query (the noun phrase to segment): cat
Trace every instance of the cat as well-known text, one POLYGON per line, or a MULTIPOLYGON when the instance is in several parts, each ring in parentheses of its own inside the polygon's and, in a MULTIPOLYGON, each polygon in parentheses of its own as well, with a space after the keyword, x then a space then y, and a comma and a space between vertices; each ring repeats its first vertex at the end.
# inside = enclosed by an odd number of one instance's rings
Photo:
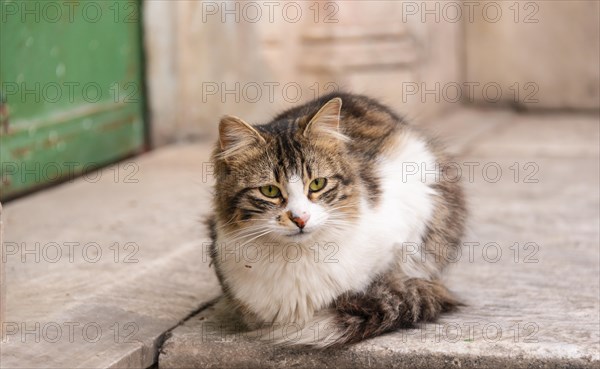
POLYGON ((276 342, 317 347, 341 346, 427 321, 434 321, 441 313, 454 310, 461 304, 441 282, 441 273, 457 250, 464 230, 467 211, 461 185, 451 173, 450 159, 435 141, 427 138, 386 106, 367 96, 338 92, 326 95, 277 115, 270 123, 252 126, 235 116, 224 116, 219 123, 219 138, 212 155, 215 171, 214 212, 207 220, 212 240, 210 255, 228 305, 238 312, 249 329, 273 327, 268 336, 276 342), (288 333, 295 327, 297 334, 288 333))

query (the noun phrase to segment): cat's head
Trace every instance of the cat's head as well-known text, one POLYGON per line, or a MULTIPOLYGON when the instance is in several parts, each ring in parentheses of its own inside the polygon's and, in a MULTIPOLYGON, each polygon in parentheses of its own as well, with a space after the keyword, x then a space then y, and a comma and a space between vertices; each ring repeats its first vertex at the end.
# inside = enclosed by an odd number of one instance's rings
POLYGON ((319 110, 276 121, 266 125, 253 127, 236 117, 226 116, 221 120, 219 128, 219 141, 213 155, 216 176, 215 193, 216 212, 220 225, 230 238, 243 243, 259 238, 276 242, 295 242, 319 240, 327 242, 326 236, 332 237, 352 226, 357 218, 361 192, 357 187, 357 169, 352 166, 345 142, 349 139, 340 130, 341 98, 334 98, 322 106, 319 110))

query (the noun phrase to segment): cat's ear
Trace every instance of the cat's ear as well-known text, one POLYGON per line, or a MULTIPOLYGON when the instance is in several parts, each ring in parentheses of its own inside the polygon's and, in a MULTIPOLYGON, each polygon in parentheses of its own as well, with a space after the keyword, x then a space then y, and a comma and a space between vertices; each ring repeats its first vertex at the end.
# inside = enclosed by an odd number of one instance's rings
POLYGON ((226 115, 222 118, 219 125, 219 142, 221 150, 222 150, 220 156, 224 158, 231 156, 253 144, 263 144, 266 142, 258 131, 238 117, 226 115))
POLYGON ((343 135, 340 131, 340 118, 342 103, 341 98, 337 97, 330 100, 319 109, 319 110, 312 118, 306 126, 303 135, 308 138, 314 137, 328 139, 334 138, 340 140, 347 140, 347 136, 343 135))

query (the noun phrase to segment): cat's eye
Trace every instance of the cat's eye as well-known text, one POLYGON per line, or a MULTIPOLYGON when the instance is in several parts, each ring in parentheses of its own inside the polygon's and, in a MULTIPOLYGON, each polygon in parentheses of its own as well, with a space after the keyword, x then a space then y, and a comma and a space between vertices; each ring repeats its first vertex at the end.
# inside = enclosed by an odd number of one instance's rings
POLYGON ((265 196, 271 198, 275 198, 279 196, 280 196, 281 192, 279 188, 275 186, 271 185, 267 185, 260 187, 260 192, 265 196))
POLYGON ((309 187, 310 191, 315 192, 316 192, 324 188, 327 182, 326 178, 316 178, 310 183, 309 187))

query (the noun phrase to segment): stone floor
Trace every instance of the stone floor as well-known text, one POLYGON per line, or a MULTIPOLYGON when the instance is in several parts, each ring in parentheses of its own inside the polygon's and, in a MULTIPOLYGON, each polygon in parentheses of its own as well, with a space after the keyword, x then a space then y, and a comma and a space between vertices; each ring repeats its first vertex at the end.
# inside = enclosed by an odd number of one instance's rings
POLYGON ((558 114, 521 115, 500 111, 463 110, 423 126, 443 137, 457 156, 467 190, 472 216, 462 255, 448 272, 448 285, 469 304, 459 312, 416 330, 399 331, 337 351, 299 351, 265 346, 244 335, 216 334, 213 328, 227 316, 218 303, 210 305, 219 294, 217 282, 202 252, 207 235, 199 221, 208 208, 210 174, 206 165, 210 146, 202 144, 168 147, 101 171, 100 179, 85 178, 6 204, 3 210, 7 292, 5 334, 0 353, 0 367, 98 367, 145 368, 157 361, 160 368, 203 367, 413 367, 598 367, 600 359, 600 271, 599 116, 558 114))

